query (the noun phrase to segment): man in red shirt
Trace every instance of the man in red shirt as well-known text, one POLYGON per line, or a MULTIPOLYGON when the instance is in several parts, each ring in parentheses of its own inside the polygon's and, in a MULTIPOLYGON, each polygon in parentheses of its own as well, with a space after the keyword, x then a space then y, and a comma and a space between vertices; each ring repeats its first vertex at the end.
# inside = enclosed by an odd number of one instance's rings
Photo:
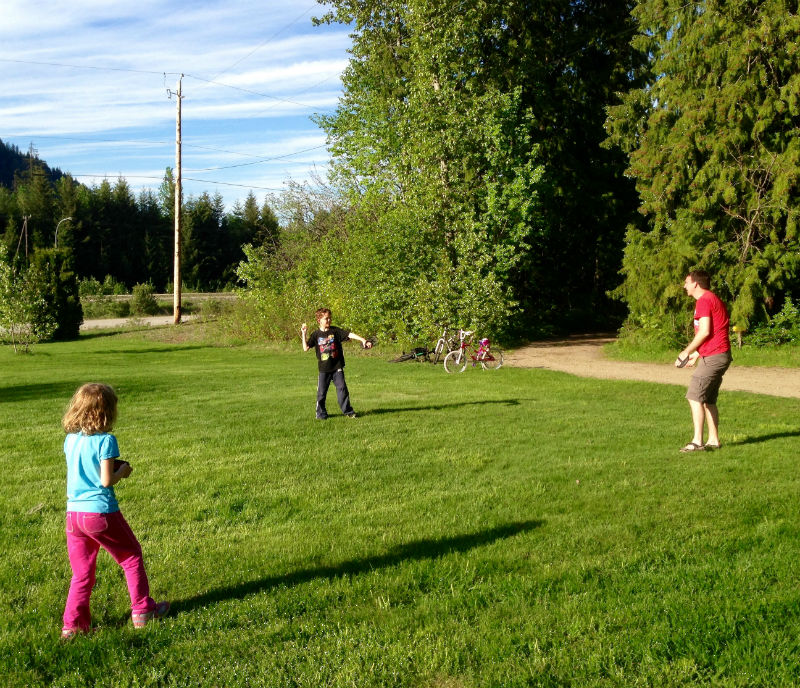
POLYGON ((729 316, 725 305, 710 289, 710 277, 706 271, 697 270, 689 273, 684 282, 684 288, 689 296, 695 298, 694 324, 695 336, 686 348, 680 352, 675 362, 675 367, 682 367, 688 364, 698 366, 691 379, 686 396, 691 409, 694 429, 693 439, 680 450, 686 452, 720 448, 718 431, 719 417, 716 403, 722 379, 732 360, 729 333, 729 316), (708 440, 703 444, 704 424, 708 425, 708 440))

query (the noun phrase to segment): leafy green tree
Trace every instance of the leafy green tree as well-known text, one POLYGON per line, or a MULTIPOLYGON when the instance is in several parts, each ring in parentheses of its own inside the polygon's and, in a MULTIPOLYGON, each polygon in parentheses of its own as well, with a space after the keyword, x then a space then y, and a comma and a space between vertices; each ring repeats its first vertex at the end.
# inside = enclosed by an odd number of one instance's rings
POLYGON ((643 75, 643 86, 625 93, 620 104, 609 109, 610 141, 631 155, 628 173, 635 178, 647 227, 630 227, 622 270, 624 281, 616 293, 629 305, 629 328, 662 337, 682 336, 688 305, 680 288, 684 275, 694 267, 703 267, 715 275, 714 287, 731 305, 733 323, 742 325, 763 320, 768 312, 780 306, 785 292, 796 291, 800 281, 800 240, 798 236, 800 160, 800 20, 796 5, 777 0, 732 0, 641 0, 633 13, 640 30, 633 43, 652 58, 643 75))
MULTIPOLYGON (((623 156, 601 149, 603 110, 615 91, 628 84, 636 55, 626 44, 630 33, 629 3, 586 3, 567 0, 535 3, 518 0, 466 0, 436 5, 420 0, 403 2, 327 0, 332 9, 321 21, 348 23, 353 29, 352 59, 343 76, 344 94, 336 114, 319 119, 329 136, 335 163, 334 183, 345 190, 348 207, 360 217, 355 226, 380 226, 375 240, 411 240, 404 255, 417 250, 418 239, 426 248, 427 264, 413 260, 414 278, 404 291, 414 295, 421 331, 444 319, 496 332, 527 328, 583 304, 584 312, 602 300, 618 266, 623 228, 634 207, 632 189, 622 178, 623 156)), ((410 313, 394 311, 391 320, 407 319, 410 313)), ((367 276, 390 272, 385 264, 367 276)), ((394 255, 380 246, 373 254, 394 255)))
POLYGON ((9 340, 13 346, 15 352, 29 352, 32 344, 50 338, 58 326, 46 299, 46 286, 47 276, 36 264, 20 269, 9 263, 6 247, 0 244, 0 335, 9 340))

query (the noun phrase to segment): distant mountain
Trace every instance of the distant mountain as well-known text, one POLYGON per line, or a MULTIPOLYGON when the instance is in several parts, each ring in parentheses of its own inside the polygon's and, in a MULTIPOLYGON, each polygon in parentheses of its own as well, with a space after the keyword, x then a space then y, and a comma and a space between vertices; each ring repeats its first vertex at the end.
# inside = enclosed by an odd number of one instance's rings
MULTIPOLYGON (((0 185, 12 189, 15 173, 21 173, 27 170, 31 163, 31 153, 22 153, 17 146, 6 144, 0 138, 0 185)), ((35 164, 43 169, 52 182, 54 182, 65 175, 59 168, 51 168, 33 152, 32 160, 35 164)))

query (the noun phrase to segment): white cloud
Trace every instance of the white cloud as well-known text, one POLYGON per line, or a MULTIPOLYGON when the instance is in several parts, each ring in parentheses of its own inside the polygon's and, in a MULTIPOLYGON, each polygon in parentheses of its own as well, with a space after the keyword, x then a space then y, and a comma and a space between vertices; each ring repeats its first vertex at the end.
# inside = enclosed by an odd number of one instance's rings
MULTIPOLYGON (((310 18, 325 10, 313 0, 193 0, 114 0, 75 0, 67 7, 53 0, 4 0, 0 16, 0 80, 4 101, 0 113, 0 139, 24 149, 33 141, 48 164, 74 174, 96 174, 95 184, 106 175, 113 183, 121 173, 133 188, 157 188, 166 166, 173 166, 176 101, 166 93, 176 88, 177 73, 183 73, 184 166, 219 167, 297 152, 295 157, 205 173, 227 200, 245 197, 248 190, 223 186, 222 182, 278 188, 289 174, 298 181, 329 159, 325 148, 298 153, 325 144, 325 135, 309 120, 310 114, 334 110, 340 93, 340 75, 346 66, 350 41, 347 27, 312 27, 310 18)), ((200 194, 202 184, 191 185, 200 194)))

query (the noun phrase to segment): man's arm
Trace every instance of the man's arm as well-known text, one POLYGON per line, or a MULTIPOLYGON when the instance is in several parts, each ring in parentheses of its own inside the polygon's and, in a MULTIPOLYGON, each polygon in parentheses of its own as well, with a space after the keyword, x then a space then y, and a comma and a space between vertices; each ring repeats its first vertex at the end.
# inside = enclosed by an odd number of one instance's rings
POLYGON ((696 360, 697 356, 695 351, 711 336, 711 318, 709 316, 699 318, 698 329, 694 337, 687 347, 679 353, 678 358, 675 363, 676 367, 682 367, 680 364, 687 358, 692 357, 696 360))

